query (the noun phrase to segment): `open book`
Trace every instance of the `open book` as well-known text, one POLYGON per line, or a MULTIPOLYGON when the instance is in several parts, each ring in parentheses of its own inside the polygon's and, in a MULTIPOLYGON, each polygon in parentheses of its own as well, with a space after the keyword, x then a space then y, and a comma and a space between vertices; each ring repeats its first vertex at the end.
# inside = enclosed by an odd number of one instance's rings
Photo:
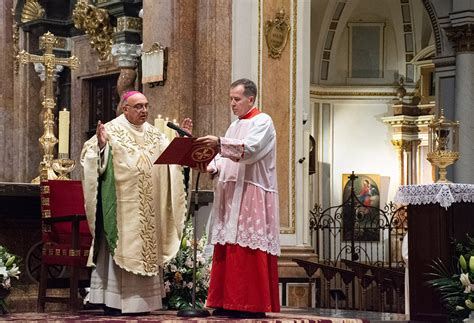
POLYGON ((180 137, 173 138, 173 140, 154 163, 157 164, 175 164, 192 167, 192 168, 196 167, 198 163, 209 164, 218 152, 217 149, 193 143, 198 138, 180 137))

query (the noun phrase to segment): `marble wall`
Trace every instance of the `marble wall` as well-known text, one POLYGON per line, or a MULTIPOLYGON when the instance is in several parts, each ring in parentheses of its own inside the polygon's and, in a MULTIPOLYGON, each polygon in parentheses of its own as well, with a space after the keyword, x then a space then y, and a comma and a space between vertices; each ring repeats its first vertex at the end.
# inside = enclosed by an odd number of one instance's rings
MULTIPOLYGON (((144 0, 144 8, 143 46, 144 50, 148 50, 154 42, 158 42, 164 46, 168 47, 168 66, 167 79, 164 86, 142 89, 153 107, 150 113, 150 119, 154 118, 159 114, 170 119, 175 119, 179 122, 185 117, 192 117, 194 124, 194 135, 199 136, 208 134, 223 135, 230 121, 230 110, 228 102, 228 93, 231 80, 231 42, 232 28, 231 1, 223 0, 192 0, 184 1, 162 0, 144 0)), ((211 183, 204 180, 201 184, 201 188, 211 188, 211 183)))
MULTIPOLYGON (((20 67, 18 73, 14 73, 13 46, 13 18, 11 11, 15 1, 11 0, 1 0, 0 5, 0 58, 0 72, 2 76, 0 83, 0 143, 2 147, 0 154, 0 181, 9 182, 29 182, 39 174, 38 168, 42 153, 38 140, 42 133, 42 124, 40 120, 41 105, 40 90, 41 84, 32 64, 20 67)), ((18 47, 29 52, 38 48, 38 40, 20 31, 18 47)))
MULTIPOLYGON (((289 160, 291 153, 291 147, 295 144, 291 138, 290 123, 292 119, 292 99, 290 91, 291 87, 291 74, 293 68, 291 58, 291 43, 289 38, 285 49, 284 49, 280 58, 276 59, 269 57, 267 46, 263 37, 261 58, 262 62, 262 77, 260 94, 261 109, 272 117, 277 134, 277 142, 278 160, 277 162, 280 203, 280 221, 281 227, 292 227, 289 205, 289 201, 291 201, 289 179, 291 172, 289 160)), ((283 8, 287 16, 292 12, 291 0, 277 2, 273 1, 263 1, 263 16, 262 18, 264 22, 274 19, 277 12, 283 8)))
POLYGON ((12 144, 12 137, 13 133, 11 127, 13 116, 13 84, 11 80, 13 74, 12 53, 12 20, 11 9, 13 4, 13 0, 0 0, 0 57, 3 57, 0 61, 0 75, 3 75, 0 79, 0 144, 2 148, 0 151, 0 181, 14 181, 14 174, 12 170, 12 158, 14 146, 12 144))

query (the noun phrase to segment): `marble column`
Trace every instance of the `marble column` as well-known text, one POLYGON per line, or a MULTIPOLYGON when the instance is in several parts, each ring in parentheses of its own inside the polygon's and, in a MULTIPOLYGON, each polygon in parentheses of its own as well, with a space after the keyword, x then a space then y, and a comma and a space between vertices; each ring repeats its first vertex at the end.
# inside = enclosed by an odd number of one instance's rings
POLYGON ((135 89, 135 81, 137 74, 136 69, 141 53, 141 46, 137 44, 120 43, 112 45, 112 54, 115 58, 116 64, 120 69, 120 74, 117 83, 117 91, 120 96, 124 91, 131 90, 135 89))
MULTIPOLYGON (((165 0, 143 0, 143 50, 148 51, 155 41, 168 48, 168 61, 167 78, 163 86, 156 86, 152 88, 144 86, 144 91, 152 105, 150 112, 150 118, 154 118, 159 114, 170 119, 175 119, 180 122, 185 117, 192 117, 194 125, 193 135, 198 136, 209 134, 222 136, 230 122, 231 114, 228 101, 229 90, 232 72, 232 1, 224 0, 187 0, 183 1, 165 0)), ((205 178, 201 177, 200 185, 202 189, 212 189, 212 183, 205 178)))
POLYGON ((474 99, 474 37, 471 25, 463 25, 449 29, 448 36, 453 41, 456 52, 456 69, 455 92, 455 100, 454 119, 460 121, 459 146, 460 154, 460 158, 454 165, 454 177, 452 181, 462 183, 474 183, 474 173, 472 163, 474 159, 474 110, 472 106, 474 99))

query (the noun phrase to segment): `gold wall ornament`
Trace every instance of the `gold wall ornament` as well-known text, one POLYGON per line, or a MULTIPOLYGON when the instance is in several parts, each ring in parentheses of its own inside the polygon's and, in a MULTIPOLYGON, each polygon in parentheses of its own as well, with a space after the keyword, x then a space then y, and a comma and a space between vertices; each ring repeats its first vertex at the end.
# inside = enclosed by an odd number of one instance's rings
POLYGON ((142 31, 143 24, 142 23, 143 20, 141 18, 125 16, 124 16, 117 18, 117 23, 116 32, 128 31, 132 31, 141 33, 142 31))
POLYGON ((111 49, 113 42, 112 38, 113 34, 113 28, 110 22, 109 12, 105 9, 98 8, 86 2, 78 1, 73 12, 73 18, 74 24, 77 29, 84 30, 86 34, 88 34, 90 38, 90 44, 99 54, 100 60, 107 60, 111 52, 111 49))
POLYGON ((39 4, 37 0, 27 0, 23 8, 21 15, 21 22, 24 23, 34 20, 39 19, 44 17, 45 11, 41 5, 39 4))
POLYGON ((266 22, 265 34, 267 46, 269 52, 269 56, 275 59, 280 58, 283 51, 287 43, 291 27, 287 21, 288 20, 283 9, 282 9, 277 13, 275 18, 266 22))
MULTIPOLYGON (((22 50, 18 55, 18 59, 21 64, 25 65, 29 63, 42 63, 45 67, 45 78, 44 82, 45 92, 42 104, 43 108, 43 118, 44 132, 39 141, 43 149, 43 158, 40 164, 40 174, 47 175, 48 180, 58 178, 52 168, 54 146, 56 145, 58 141, 54 134, 54 119, 53 110, 56 106, 53 89, 54 76, 56 65, 68 66, 73 70, 77 68, 79 64, 77 57, 73 56, 66 58, 58 58, 53 53, 53 48, 56 42, 56 37, 51 33, 47 31, 40 39, 40 48, 44 50, 44 56, 33 55, 22 50)), ((38 177, 33 180, 34 183, 39 183, 40 177, 38 177)))
POLYGON ((436 183, 445 183, 450 182, 446 177, 446 168, 450 165, 455 163, 459 158, 459 121, 454 122, 445 118, 443 109, 441 109, 440 116, 436 118, 428 125, 429 129, 428 136, 428 149, 427 160, 433 165, 439 167, 439 178, 436 183))

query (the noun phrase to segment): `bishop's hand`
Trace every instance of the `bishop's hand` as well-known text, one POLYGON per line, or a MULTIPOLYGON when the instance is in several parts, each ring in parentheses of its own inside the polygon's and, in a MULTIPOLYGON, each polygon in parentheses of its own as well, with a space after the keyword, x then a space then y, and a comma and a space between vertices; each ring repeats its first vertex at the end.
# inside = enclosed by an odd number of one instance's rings
POLYGON ((104 125, 99 119, 96 130, 96 134, 98 142, 99 149, 103 149, 105 146, 107 142, 107 133, 104 125))
POLYGON ((193 124, 192 119, 188 118, 184 118, 181 124, 181 128, 191 134, 192 134, 193 126, 193 124))

